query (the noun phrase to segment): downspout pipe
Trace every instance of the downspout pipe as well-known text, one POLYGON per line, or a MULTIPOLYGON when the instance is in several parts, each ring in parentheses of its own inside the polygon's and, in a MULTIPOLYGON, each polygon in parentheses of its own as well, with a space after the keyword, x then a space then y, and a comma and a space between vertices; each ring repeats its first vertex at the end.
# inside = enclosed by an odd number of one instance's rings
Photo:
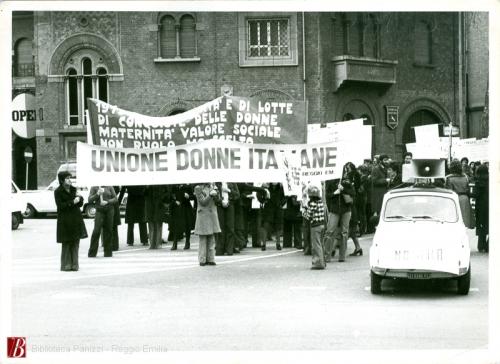
POLYGON ((305 12, 302 12, 302 42, 303 74, 303 99, 305 103, 306 113, 305 111, 306 119, 306 127, 307 129, 308 117, 308 106, 306 94, 306 61, 305 48, 306 50, 305 43, 305 12))

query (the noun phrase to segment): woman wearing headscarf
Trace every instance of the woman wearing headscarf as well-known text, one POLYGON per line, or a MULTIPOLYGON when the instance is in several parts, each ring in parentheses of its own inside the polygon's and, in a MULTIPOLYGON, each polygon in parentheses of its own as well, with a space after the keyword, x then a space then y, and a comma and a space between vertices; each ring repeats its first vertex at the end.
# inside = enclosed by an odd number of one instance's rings
POLYGON ((477 167, 476 174, 475 191, 476 205, 475 203, 476 228, 476 234, 478 237, 478 252, 489 252, 489 243, 488 239, 489 233, 489 173, 487 164, 482 164, 477 167))
POLYGON ((83 204, 83 197, 77 194, 76 188, 71 185, 71 173, 64 171, 58 174, 59 187, 54 192, 54 196, 57 208, 57 242, 62 244, 61 259, 61 271, 78 271, 79 267, 78 254, 80 240, 88 236, 80 208, 83 204))
POLYGON ((469 180, 467 176, 462 172, 462 164, 457 160, 452 160, 450 164, 450 174, 446 176, 445 180, 445 187, 452 190, 458 194, 460 206, 461 211, 464 224, 468 229, 474 228, 474 223, 472 220, 473 217, 469 197, 469 180))

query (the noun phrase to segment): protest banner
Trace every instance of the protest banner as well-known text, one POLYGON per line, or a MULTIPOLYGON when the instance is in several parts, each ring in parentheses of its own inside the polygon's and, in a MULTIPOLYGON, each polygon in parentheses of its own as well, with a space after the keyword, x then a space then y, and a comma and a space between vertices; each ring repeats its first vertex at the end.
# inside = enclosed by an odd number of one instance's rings
POLYGON ((339 153, 349 153, 349 150, 339 150, 335 144, 330 143, 311 145, 299 144, 278 145, 274 144, 256 145, 224 140, 207 140, 187 145, 157 149, 128 149, 100 147, 79 142, 77 146, 77 184, 85 186, 98 185, 144 185, 212 182, 283 182, 286 169, 283 156, 297 154, 300 161, 301 181, 321 181, 341 177, 342 166, 337 163, 339 153))
POLYGON ((151 149, 169 147, 193 143, 208 139, 231 140, 253 144, 298 144, 306 142, 306 124, 305 101, 270 102, 255 98, 249 98, 230 96, 223 96, 180 114, 164 117, 152 117, 125 110, 96 99, 87 98, 89 114, 88 123, 89 144, 113 148, 122 148, 151 149))

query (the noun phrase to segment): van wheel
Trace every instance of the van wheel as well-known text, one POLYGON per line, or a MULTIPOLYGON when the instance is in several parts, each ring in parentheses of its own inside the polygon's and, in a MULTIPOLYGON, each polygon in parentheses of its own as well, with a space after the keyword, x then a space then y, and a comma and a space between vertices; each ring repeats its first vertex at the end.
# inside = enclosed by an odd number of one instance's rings
POLYGON ((371 279, 371 293, 374 294, 380 294, 382 291, 381 286, 383 278, 371 271, 370 273, 371 279))
POLYGON ((35 217, 36 213, 36 211, 34 207, 30 204, 28 204, 25 211, 22 213, 25 218, 31 218, 35 217))
POLYGON ((96 210, 95 205, 91 204, 87 204, 84 209, 84 214, 89 218, 94 218, 96 214, 96 210))
POLYGON ((468 271, 465 275, 464 275, 458 278, 457 281, 457 293, 461 295, 466 295, 469 293, 471 276, 471 270, 470 265, 468 271))
POLYGON ((18 217, 17 213, 12 213, 12 230, 14 230, 18 229, 20 222, 19 215, 18 217))

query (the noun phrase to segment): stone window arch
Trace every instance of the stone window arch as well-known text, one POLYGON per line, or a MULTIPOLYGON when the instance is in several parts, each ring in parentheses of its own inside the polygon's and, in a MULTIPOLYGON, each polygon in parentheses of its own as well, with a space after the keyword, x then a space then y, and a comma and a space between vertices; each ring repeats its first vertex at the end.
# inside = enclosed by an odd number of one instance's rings
POLYGON ((70 126, 85 125, 85 114, 87 111, 87 98, 94 98, 109 102, 108 70, 103 58, 97 51, 89 49, 81 49, 74 52, 68 59, 64 67, 66 69, 64 78, 66 93, 66 123, 70 126))
POLYGON ((34 76, 34 68, 32 44, 32 40, 25 38, 21 38, 15 43, 13 55, 13 77, 30 77, 34 76))
POLYGON ((197 45, 197 22, 195 14, 191 13, 159 13, 157 16, 157 33, 158 45, 156 62, 199 61, 197 45))

